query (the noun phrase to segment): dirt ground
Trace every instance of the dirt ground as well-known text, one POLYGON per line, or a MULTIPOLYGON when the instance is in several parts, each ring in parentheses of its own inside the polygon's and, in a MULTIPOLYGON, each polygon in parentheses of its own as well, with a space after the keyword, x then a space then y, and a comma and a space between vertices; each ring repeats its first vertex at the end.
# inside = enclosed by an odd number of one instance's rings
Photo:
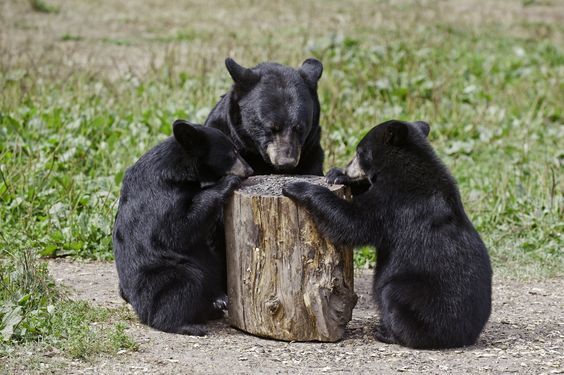
MULTIPOLYGON (((91 363, 74 361, 64 364, 71 373, 150 373, 157 374, 180 373, 232 374, 249 373, 281 374, 348 373, 369 373, 389 374, 398 372, 435 374, 490 373, 553 374, 564 373, 564 278, 525 283, 508 280, 494 279, 493 314, 477 345, 459 350, 431 351, 412 350, 395 345, 386 345, 375 340, 371 333, 378 317, 370 295, 371 271, 359 271, 355 279, 355 287, 359 300, 343 341, 336 343, 288 343, 254 337, 229 327, 227 319, 209 324, 209 335, 205 337, 192 337, 158 332, 137 323, 131 324, 127 331, 139 345, 138 352, 124 352, 115 357, 102 357, 91 363)), ((58 283, 68 286, 72 298, 87 300, 94 304, 116 308, 124 304, 117 294, 117 276, 113 263, 83 263, 58 260, 49 262, 49 270, 58 283)))

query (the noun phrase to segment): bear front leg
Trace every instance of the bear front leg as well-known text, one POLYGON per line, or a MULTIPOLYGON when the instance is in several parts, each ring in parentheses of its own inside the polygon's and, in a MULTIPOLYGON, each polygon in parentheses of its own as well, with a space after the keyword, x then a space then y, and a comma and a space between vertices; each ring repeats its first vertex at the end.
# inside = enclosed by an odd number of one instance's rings
POLYGON ((366 222, 359 213, 364 212, 357 208, 355 204, 347 201, 337 196, 327 188, 318 185, 314 185, 304 182, 296 182, 286 185, 283 189, 283 194, 295 201, 311 213, 318 228, 324 237, 328 238, 332 242, 339 245, 358 246, 369 244, 367 233, 366 222))
POLYGON ((225 202, 233 192, 240 184, 242 180, 240 177, 230 175, 224 177, 211 187, 201 192, 193 199, 188 218, 189 224, 193 223, 204 230, 206 230, 218 220, 220 219, 225 202))

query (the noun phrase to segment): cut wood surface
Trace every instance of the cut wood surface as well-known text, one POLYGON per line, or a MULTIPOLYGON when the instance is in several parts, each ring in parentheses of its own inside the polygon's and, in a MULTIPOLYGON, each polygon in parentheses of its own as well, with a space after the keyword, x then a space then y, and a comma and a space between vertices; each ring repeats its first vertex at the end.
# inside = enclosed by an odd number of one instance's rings
POLYGON ((347 188, 341 185, 326 185, 324 177, 312 176, 272 176, 255 176, 247 179, 231 198, 225 209, 225 221, 229 308, 230 323, 235 327, 254 335, 290 341, 336 341, 342 338, 346 324, 350 321, 357 297, 353 289, 353 265, 352 248, 336 247, 319 234, 310 215, 288 198, 281 195, 282 186, 293 181, 303 181, 326 186, 340 197, 351 198, 347 188))

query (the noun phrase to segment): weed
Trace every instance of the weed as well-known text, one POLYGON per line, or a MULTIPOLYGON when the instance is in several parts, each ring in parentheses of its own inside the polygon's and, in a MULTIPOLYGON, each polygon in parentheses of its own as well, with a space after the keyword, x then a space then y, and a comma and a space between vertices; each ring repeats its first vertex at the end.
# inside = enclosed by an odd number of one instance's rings
POLYGON ((42 0, 29 0, 31 6, 34 11, 42 13, 58 13, 60 9, 56 7, 48 4, 46 1, 42 0))
POLYGON ((65 33, 61 38, 62 41, 79 41, 84 39, 81 36, 72 34, 65 33))
POLYGON ((48 274, 46 264, 38 261, 35 254, 29 251, 21 251, 12 257, 4 258, 0 263, 0 356, 8 356, 14 353, 14 346, 30 343, 36 343, 36 350, 42 351, 53 348, 73 358, 87 359, 99 353, 115 353, 121 349, 136 350, 137 346, 126 334, 123 323, 112 323, 112 318, 124 318, 128 315, 118 310, 95 307, 84 301, 71 301, 61 294, 48 274))

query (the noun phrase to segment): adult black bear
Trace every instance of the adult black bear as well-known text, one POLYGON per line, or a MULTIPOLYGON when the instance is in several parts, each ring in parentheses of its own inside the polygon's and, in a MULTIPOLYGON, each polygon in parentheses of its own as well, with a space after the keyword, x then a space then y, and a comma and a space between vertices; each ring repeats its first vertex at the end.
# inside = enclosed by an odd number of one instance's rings
POLYGON ((242 177, 250 175, 253 171, 237 153, 231 141, 219 130, 191 124, 177 119, 173 125, 174 136, 167 139, 142 156, 125 174, 113 234, 114 252, 122 297, 131 304, 142 322, 161 331, 193 335, 205 335, 205 329, 198 324, 223 316, 226 299, 226 279, 222 208, 226 199, 239 184, 242 177), (202 184, 214 184, 202 189, 202 184))
POLYGON ((474 344, 490 316, 491 308, 491 284, 492 272, 486 247, 464 211, 455 180, 438 158, 427 140, 429 126, 423 122, 410 123, 397 121, 388 121, 373 128, 358 145, 356 156, 344 171, 334 168, 328 175, 329 182, 346 183, 367 178, 370 184, 369 189, 349 202, 339 198, 325 188, 304 183, 295 183, 285 187, 284 193, 311 212, 321 232, 334 243, 356 246, 371 245, 377 247, 377 262, 374 279, 374 294, 380 313, 381 321, 375 333, 376 338, 387 343, 396 343, 415 348, 433 349, 465 346, 474 344))
POLYGON ((224 62, 234 82, 232 87, 220 100, 207 118, 205 125, 219 129, 233 140, 237 149, 254 170, 256 174, 277 174, 281 173, 322 175, 323 159, 323 151, 320 145, 320 129, 319 125, 320 107, 317 92, 317 83, 322 74, 323 66, 318 60, 312 58, 305 60, 299 69, 295 69, 275 63, 262 63, 253 68, 245 68, 236 63, 233 59, 229 58, 224 62))

